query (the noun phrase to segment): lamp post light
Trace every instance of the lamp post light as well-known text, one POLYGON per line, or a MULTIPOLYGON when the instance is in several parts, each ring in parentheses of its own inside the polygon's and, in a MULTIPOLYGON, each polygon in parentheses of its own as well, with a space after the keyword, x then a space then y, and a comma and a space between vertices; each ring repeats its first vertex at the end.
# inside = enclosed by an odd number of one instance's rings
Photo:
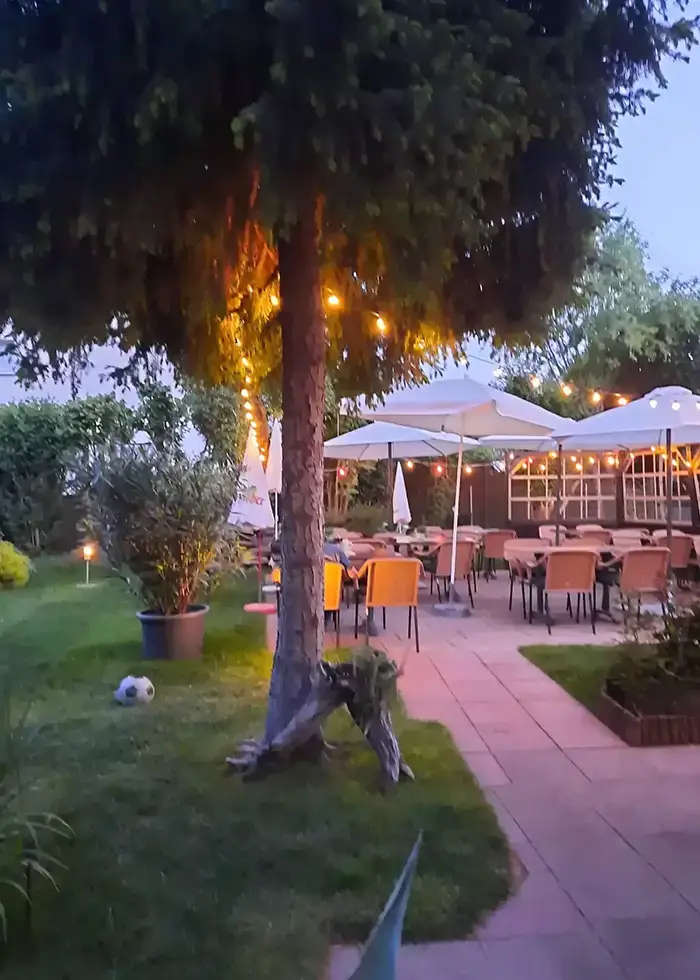
POLYGON ((84 584, 86 587, 90 585, 90 563, 95 554, 95 549, 93 545, 88 543, 83 546, 82 552, 85 565, 85 580, 84 584))

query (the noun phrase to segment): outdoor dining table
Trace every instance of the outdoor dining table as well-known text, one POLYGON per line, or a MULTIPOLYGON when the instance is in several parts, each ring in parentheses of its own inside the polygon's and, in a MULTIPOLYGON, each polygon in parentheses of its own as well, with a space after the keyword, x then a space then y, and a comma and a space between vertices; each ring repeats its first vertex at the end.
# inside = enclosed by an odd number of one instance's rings
MULTIPOLYGON (((506 560, 519 561, 526 565, 538 562, 542 558, 555 551, 564 549, 593 551, 599 554, 606 568, 613 559, 622 560, 627 552, 640 546, 634 541, 609 544, 578 539, 557 545, 553 545, 542 539, 515 538, 504 543, 504 556, 506 560)), ((600 614, 612 619, 610 603, 611 582, 602 580, 600 584, 602 585, 602 597, 600 614)), ((534 583, 537 590, 537 609, 540 614, 543 610, 544 586, 544 576, 538 582, 534 583)))

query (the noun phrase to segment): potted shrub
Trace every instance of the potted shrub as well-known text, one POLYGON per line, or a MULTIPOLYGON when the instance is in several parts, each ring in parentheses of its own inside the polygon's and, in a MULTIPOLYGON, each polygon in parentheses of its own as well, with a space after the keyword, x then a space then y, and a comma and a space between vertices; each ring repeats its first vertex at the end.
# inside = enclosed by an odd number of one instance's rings
POLYGON ((145 658, 194 659, 201 658, 208 605, 203 601, 223 573, 240 568, 240 551, 238 538, 226 522, 239 480, 233 468, 203 458, 195 462, 157 450, 129 449, 100 460, 87 492, 88 527, 111 566, 143 600, 144 608, 137 615, 142 625, 143 651, 145 658))

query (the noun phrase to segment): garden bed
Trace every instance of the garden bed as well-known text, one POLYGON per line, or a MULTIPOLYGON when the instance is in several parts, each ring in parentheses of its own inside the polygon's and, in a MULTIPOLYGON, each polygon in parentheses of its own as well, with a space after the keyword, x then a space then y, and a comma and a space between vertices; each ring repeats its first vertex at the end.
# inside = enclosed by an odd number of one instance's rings
POLYGON ((689 713, 657 713, 631 710, 622 703, 618 691, 607 689, 609 684, 602 689, 599 701, 595 708, 595 715, 625 742, 632 746, 651 746, 700 744, 700 710, 689 713))

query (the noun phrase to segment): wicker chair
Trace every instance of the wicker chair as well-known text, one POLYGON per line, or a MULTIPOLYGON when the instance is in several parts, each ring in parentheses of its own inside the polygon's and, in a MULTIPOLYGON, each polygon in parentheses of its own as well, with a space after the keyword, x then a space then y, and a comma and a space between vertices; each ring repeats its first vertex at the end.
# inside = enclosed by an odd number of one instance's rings
MULTIPOLYGON (((592 632, 596 633, 596 608, 595 593, 596 571, 598 557, 596 552, 590 549, 567 547, 550 552, 547 558, 544 586, 544 608, 548 631, 551 635, 551 618, 549 614, 549 596, 553 593, 562 593, 567 595, 567 604, 572 594, 578 596, 577 613, 577 622, 579 618, 580 600, 588 596, 590 603, 592 632)), ((531 577, 529 597, 529 618, 532 623, 533 611, 533 582, 531 577)))

